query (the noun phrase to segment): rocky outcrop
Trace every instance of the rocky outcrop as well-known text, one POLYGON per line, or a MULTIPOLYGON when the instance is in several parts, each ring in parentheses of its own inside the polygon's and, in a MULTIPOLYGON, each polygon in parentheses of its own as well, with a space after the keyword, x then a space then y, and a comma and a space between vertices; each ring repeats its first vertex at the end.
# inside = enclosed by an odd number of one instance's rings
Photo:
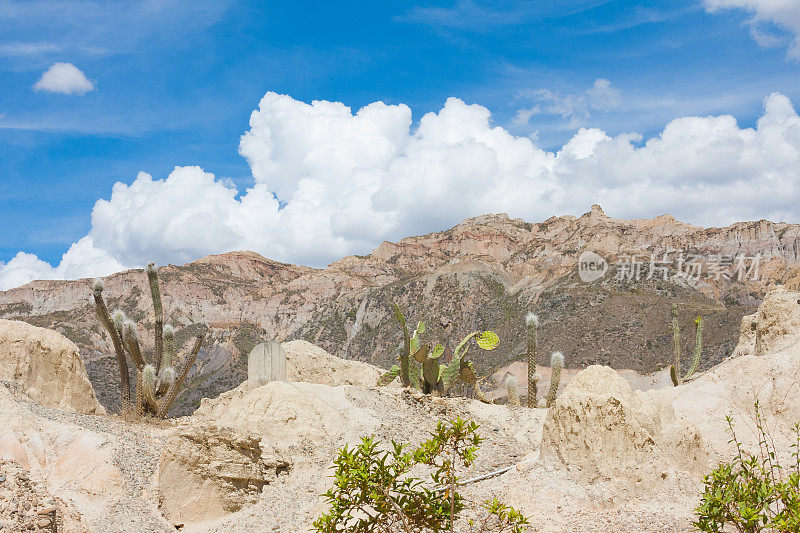
POLYGON ((800 396, 796 393, 800 371, 800 293, 779 286, 771 289, 755 314, 743 318, 740 342, 734 356, 682 386, 635 392, 619 373, 608 367, 592 366, 578 373, 564 390, 548 413, 543 432, 542 456, 576 469, 591 479, 616 479, 677 470, 697 478, 717 460, 730 457, 735 451, 731 444, 726 420, 728 416, 745 450, 757 450, 757 440, 752 422, 757 401, 762 416, 776 446, 788 455, 792 441, 791 429, 800 419, 800 396))
POLYGON ((18 321, 0 320, 0 379, 16 382, 29 397, 40 404, 68 411, 89 414, 97 414, 106 412, 96 398, 76 345, 57 332, 18 321))
MULTIPOLYGON (((437 421, 461 416, 481 424, 483 434, 488 436, 479 455, 477 473, 487 473, 498 464, 509 464, 535 448, 540 436, 544 410, 513 408, 459 398, 436 398, 393 387, 339 385, 335 386, 313 383, 275 381, 250 390, 243 385, 216 398, 206 400, 187 422, 195 426, 213 425, 231 433, 241 433, 259 436, 258 446, 273 456, 286 458, 292 464, 289 474, 263 486, 260 497, 256 503, 216 522, 216 531, 236 530, 243 523, 282 524, 281 530, 304 532, 325 507, 319 496, 331 486, 331 462, 337 450, 346 444, 351 448, 361 442, 361 437, 372 436, 382 441, 382 446, 389 446, 389 441, 418 443, 429 436, 437 421)), ((196 477, 191 486, 202 492, 205 488, 196 477)), ((194 512, 187 508, 184 517, 194 512)), ((178 493, 177 498, 186 498, 185 494, 178 493)))
POLYGON ((0 527, 0 531, 19 532, 46 532, 58 530, 79 533, 84 533, 89 531, 82 522, 79 513, 67 502, 52 496, 40 479, 35 479, 26 468, 13 461, 0 459, 0 527))
POLYGON ((165 516, 174 524, 197 522, 217 518, 236 511, 257 501, 265 485, 275 482, 280 475, 288 475, 291 463, 261 448, 259 436, 238 431, 231 428, 201 425, 182 427, 166 441, 158 472, 158 484, 160 507, 165 516))
POLYGON ((624 478, 649 474, 655 477, 665 468, 684 470, 697 470, 707 464, 707 454, 700 437, 693 426, 678 421, 670 402, 642 391, 634 391, 626 380, 610 367, 591 366, 577 374, 557 399, 546 418, 542 440, 542 457, 560 462, 578 470, 590 480, 624 478))
MULTIPOLYGON (((140 505, 139 498, 152 477, 160 451, 162 430, 151 425, 126 422, 122 418, 71 413, 51 408, 44 408, 31 400, 15 383, 3 382, 0 386, 0 462, 9 461, 18 467, 31 482, 35 482, 44 494, 50 494, 56 502, 59 531, 83 531, 82 526, 89 531, 164 531, 158 524, 167 525, 150 504, 140 505)), ((4 497, 0 493, 0 508, 4 497)), ((0 492, 4 484, 0 481, 0 492)))
POLYGON ((286 352, 287 362, 287 381, 316 383, 333 386, 342 385, 358 385, 370 387, 375 386, 383 372, 380 368, 359 361, 345 360, 330 354, 321 348, 302 339, 283 343, 282 346, 286 352))
POLYGON ((733 353, 734 357, 744 355, 764 355, 781 351, 800 345, 800 293, 788 289, 782 285, 776 285, 769 289, 756 313, 744 316, 741 321, 739 343, 733 353))
POLYGON ((755 351, 755 347, 757 324, 757 313, 742 316, 739 332, 739 341, 731 356, 736 357, 744 355, 753 355, 755 351))
POLYGON ((704 437, 715 450, 730 452, 729 435, 726 431, 725 417, 730 415, 738 435, 748 449, 755 444, 752 420, 755 415, 754 403, 758 401, 761 414, 777 445, 787 449, 792 442, 791 428, 800 421, 800 397, 797 386, 800 374, 800 293, 778 286, 770 290, 755 314, 743 318, 740 342, 732 357, 682 387, 660 391, 664 396, 669 398, 680 417, 704 420, 704 437))
POLYGON ((760 355, 778 352, 794 346, 800 344, 800 293, 788 290, 782 286, 777 286, 770 289, 756 314, 756 327, 753 354, 760 355))
MULTIPOLYGON (((195 420, 232 428, 239 431, 262 435, 263 445, 284 455, 290 456, 310 451, 315 454, 330 451, 332 443, 340 442, 344 435, 356 432, 367 434, 377 428, 380 421, 375 410, 366 409, 351 397, 359 389, 344 387, 333 387, 312 383, 275 381, 249 391, 245 385, 229 391, 212 400, 204 400, 194 415, 195 420)), ((392 402, 387 398, 377 395, 388 410, 392 402)))

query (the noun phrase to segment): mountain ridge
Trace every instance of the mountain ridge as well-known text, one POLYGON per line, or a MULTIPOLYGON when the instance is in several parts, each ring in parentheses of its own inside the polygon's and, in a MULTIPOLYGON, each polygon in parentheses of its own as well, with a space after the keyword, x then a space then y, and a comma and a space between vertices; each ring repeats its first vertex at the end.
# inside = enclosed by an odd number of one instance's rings
MULTIPOLYGON (((192 411, 202 396, 214 396, 239 384, 245 378, 247 353, 258 340, 308 340, 338 356, 388 366, 393 362, 400 333, 391 313, 391 301, 397 301, 411 321, 425 320, 429 327, 427 338, 440 340, 449 348, 462 336, 475 329, 495 329, 503 340, 499 350, 473 355, 482 374, 520 357, 524 350, 523 316, 531 309, 542 316, 540 364, 546 363, 550 349, 565 352, 569 368, 598 363, 650 373, 671 363, 670 307, 677 304, 684 330, 698 313, 706 320, 703 369, 721 361, 736 345, 741 317, 752 312, 771 283, 799 286, 800 225, 762 221, 738 222, 722 228, 700 228, 664 215, 651 219, 614 219, 596 205, 580 217, 559 215, 535 224, 503 214, 487 214, 469 218, 447 230, 383 242, 367 255, 349 255, 320 268, 277 262, 249 250, 210 255, 184 265, 168 265, 159 268, 167 319, 178 327, 178 340, 184 340, 199 329, 208 329, 209 339, 189 380, 190 390, 177 404, 179 414, 192 411), (699 279, 695 282, 666 267, 669 277, 636 280, 616 279, 612 266, 631 257, 647 258, 683 254, 707 257, 718 255, 759 257, 759 279, 699 279), (608 260, 608 274, 592 284, 578 278, 578 257, 588 249, 608 260), (586 336, 577 339, 573 332, 586 330, 586 336)), ((0 318, 15 318, 58 330, 78 345, 100 400, 109 409, 116 405, 114 358, 90 305, 91 282, 86 280, 36 281, 0 293, 0 318)), ((153 319, 143 270, 133 269, 106 276, 106 293, 111 307, 120 307, 146 327, 153 319)))

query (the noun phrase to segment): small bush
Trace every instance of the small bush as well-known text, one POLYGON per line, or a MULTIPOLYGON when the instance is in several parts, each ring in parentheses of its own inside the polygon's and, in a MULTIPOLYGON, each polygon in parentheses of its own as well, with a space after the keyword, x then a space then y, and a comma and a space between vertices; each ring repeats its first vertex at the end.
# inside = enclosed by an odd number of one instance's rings
MULTIPOLYGON (((454 523, 469 504, 458 491, 459 484, 458 468, 473 465, 481 439, 477 432, 478 424, 459 418, 452 421, 438 423, 430 438, 411 451, 407 445, 391 441, 390 450, 382 450, 379 441, 366 436, 356 448, 341 448, 334 462, 334 486, 323 495, 330 505, 328 512, 320 516, 313 525, 317 532, 385 532, 402 531, 408 533, 454 531, 454 523), (416 465, 428 465, 432 470, 429 484, 408 474, 416 465)), ((519 512, 495 499, 482 503, 483 517, 478 521, 466 520, 471 532, 504 531, 519 533, 527 529, 528 520, 519 512)))
POLYGON ((787 533, 800 531, 800 424, 794 427, 795 438, 791 462, 787 468, 781 464, 771 435, 765 431, 757 401, 754 408, 759 448, 757 455, 745 452, 733 429, 731 418, 727 416, 728 430, 732 437, 730 442, 736 445, 737 454, 731 462, 721 464, 704 478, 705 489, 700 505, 695 509, 699 519, 694 524, 699 530, 711 533, 726 532, 725 526, 731 526, 741 533, 754 533, 764 531, 787 533))

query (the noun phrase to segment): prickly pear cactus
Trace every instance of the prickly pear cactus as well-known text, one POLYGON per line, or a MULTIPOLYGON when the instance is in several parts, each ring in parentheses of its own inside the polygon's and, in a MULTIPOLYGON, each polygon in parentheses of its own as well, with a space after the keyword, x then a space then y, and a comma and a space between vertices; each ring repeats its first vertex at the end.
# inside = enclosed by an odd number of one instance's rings
POLYGON ((420 321, 413 334, 409 333, 405 317, 397 304, 393 303, 395 316, 401 326, 404 341, 400 347, 399 365, 395 365, 379 378, 378 385, 387 385, 399 376, 404 386, 418 388, 425 393, 447 394, 458 380, 473 384, 477 378, 474 368, 470 362, 464 359, 470 341, 474 339, 476 345, 483 350, 493 350, 499 343, 499 337, 493 331, 474 332, 468 335, 458 344, 449 363, 445 364, 440 362, 445 350, 444 346, 438 344, 434 346, 422 343, 421 336, 425 331, 425 323, 420 321))

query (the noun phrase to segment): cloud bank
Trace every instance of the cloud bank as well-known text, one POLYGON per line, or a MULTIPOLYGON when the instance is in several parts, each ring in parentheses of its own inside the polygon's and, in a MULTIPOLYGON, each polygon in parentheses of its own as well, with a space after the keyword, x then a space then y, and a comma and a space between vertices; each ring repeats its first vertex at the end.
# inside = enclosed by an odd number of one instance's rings
POLYGON ((44 72, 38 81, 33 85, 33 89, 37 91, 41 91, 64 94, 84 94, 91 91, 95 88, 94 82, 90 81, 81 70, 71 63, 57 62, 52 65, 48 70, 44 72))
POLYGON ((666 213, 699 225, 722 225, 738 220, 764 218, 795 221, 800 195, 800 118, 787 97, 776 93, 765 98, 764 111, 754 128, 740 127, 732 115, 674 118, 659 135, 644 141, 636 133, 611 136, 598 129, 582 128, 558 151, 542 150, 531 138, 516 136, 493 124, 488 109, 451 97, 438 112, 425 114, 415 126, 409 106, 372 103, 354 113, 341 102, 315 101, 309 104, 270 91, 251 115, 249 129, 241 138, 240 151, 251 167, 255 184, 245 192, 199 167, 177 167, 163 180, 142 172, 130 183, 115 183, 109 198, 98 200, 92 210, 90 233, 71 246, 56 267, 22 252, 0 267, 0 288, 7 289, 34 279, 92 277, 155 261, 159 263, 182 263, 212 253, 248 248, 273 259, 320 266, 350 253, 365 253, 384 240, 445 229, 467 217, 489 212, 503 212, 535 222, 556 214, 586 212, 592 203, 600 203, 610 215, 618 217, 650 217, 666 213))

